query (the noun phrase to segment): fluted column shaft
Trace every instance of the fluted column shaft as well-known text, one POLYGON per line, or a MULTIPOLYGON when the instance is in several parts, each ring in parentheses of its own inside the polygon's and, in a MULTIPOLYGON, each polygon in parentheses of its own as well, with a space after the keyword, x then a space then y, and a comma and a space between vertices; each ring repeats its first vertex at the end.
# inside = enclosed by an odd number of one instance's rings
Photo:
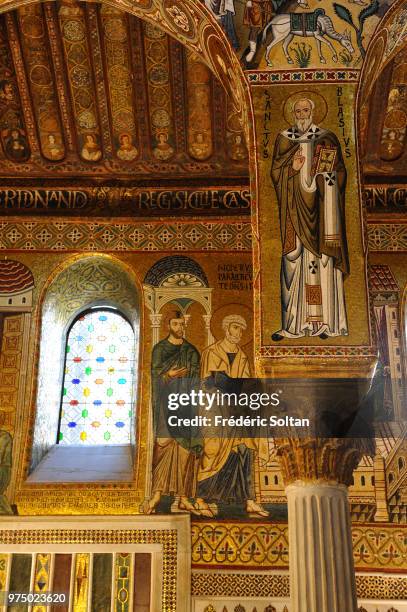
POLYGON ((338 484, 308 482, 299 480, 287 486, 286 491, 288 503, 291 601, 291 612, 356 612, 357 608, 350 519, 346 485, 338 484))

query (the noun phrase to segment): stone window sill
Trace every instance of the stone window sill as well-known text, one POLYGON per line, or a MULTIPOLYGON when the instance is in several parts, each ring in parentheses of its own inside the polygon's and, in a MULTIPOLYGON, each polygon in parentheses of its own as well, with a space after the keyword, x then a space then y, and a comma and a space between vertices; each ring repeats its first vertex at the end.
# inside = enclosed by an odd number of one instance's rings
POLYGON ((71 446, 55 445, 42 460, 27 479, 27 483, 96 482, 120 482, 133 480, 133 466, 131 445, 71 446))

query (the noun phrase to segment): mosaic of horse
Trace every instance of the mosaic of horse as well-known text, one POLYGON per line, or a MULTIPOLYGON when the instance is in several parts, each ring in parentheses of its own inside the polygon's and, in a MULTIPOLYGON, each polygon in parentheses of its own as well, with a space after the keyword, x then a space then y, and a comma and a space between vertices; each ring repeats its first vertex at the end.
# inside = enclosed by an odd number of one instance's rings
POLYGON ((264 43, 266 43, 268 34, 271 28, 272 39, 266 49, 265 58, 268 66, 272 67, 272 63, 269 56, 272 48, 279 43, 283 42, 283 50, 288 63, 292 65, 293 61, 289 53, 288 46, 295 36, 306 37, 313 37, 317 41, 317 45, 319 57, 321 63, 327 63, 322 53, 322 43, 325 43, 331 50, 333 54, 332 58, 334 62, 338 62, 338 55, 330 39, 337 40, 352 56, 354 52, 354 48, 352 44, 350 31, 346 31, 342 34, 336 31, 331 18, 325 14, 325 10, 321 8, 316 10, 311 13, 288 13, 275 16, 264 29, 262 38, 264 43))

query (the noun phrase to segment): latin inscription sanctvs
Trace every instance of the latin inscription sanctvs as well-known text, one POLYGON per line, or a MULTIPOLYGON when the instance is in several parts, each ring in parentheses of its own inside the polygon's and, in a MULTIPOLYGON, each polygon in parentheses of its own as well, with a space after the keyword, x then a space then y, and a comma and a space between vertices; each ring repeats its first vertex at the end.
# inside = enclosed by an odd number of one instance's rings
POLYGON ((130 216, 150 216, 156 214, 160 216, 177 216, 177 213, 193 215, 215 215, 221 213, 223 215, 250 214, 250 193, 247 188, 237 189, 155 190, 145 190, 134 188, 101 187, 99 188, 84 188, 80 190, 67 188, 61 189, 5 188, 0 189, 0 211, 4 214, 56 214, 60 215, 73 214, 84 216, 88 214, 130 216))

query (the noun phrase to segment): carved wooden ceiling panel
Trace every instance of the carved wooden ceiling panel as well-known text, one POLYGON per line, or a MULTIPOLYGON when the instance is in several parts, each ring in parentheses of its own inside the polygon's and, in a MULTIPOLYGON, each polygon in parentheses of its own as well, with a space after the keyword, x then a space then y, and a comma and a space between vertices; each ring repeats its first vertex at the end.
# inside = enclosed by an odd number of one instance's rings
POLYGON ((69 0, 55 3, 34 4, 0 16, 0 176, 13 177, 14 184, 52 179, 77 179, 84 184, 116 179, 122 184, 144 183, 193 180, 198 184, 246 184, 248 175, 247 150, 241 126, 220 84, 200 60, 158 29, 114 8, 69 0))

